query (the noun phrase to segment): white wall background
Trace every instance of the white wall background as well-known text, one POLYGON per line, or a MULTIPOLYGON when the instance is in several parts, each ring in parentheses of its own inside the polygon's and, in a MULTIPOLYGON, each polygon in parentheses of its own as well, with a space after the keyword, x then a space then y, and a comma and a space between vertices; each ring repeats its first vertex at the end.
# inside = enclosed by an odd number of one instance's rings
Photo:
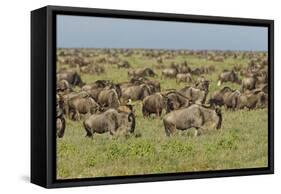
POLYGON ((275 175, 270 175, 194 180, 131 184, 91 187, 60 189, 59 192, 63 193, 120 193, 124 194, 129 193, 196 193, 225 193, 229 194, 236 193, 264 193, 281 190, 280 185, 281 176, 280 167, 281 157, 280 150, 281 144, 279 139, 280 135, 280 129, 279 114, 281 114, 281 104, 279 100, 281 96, 278 84, 281 84, 281 76, 277 76, 281 73, 280 60, 280 53, 281 15, 279 1, 275 0, 259 1, 253 1, 237 0, 233 1, 217 0, 194 0, 190 1, 184 0, 173 0, 169 1, 159 0, 139 0, 135 1, 131 0, 82 0, 78 1, 56 0, 27 0, 23 1, 7 0, 2 0, 0 8, 0 46, 1 50, 0 59, 0 80, 1 85, 0 106, 1 121, 0 130, 0 193, 17 193, 21 192, 36 193, 51 193, 58 192, 57 190, 46 190, 29 183, 30 161, 30 11, 46 5, 58 5, 88 7, 118 9, 163 12, 208 15, 243 17, 267 19, 275 19, 275 25, 275 108, 276 121, 275 130, 275 175))

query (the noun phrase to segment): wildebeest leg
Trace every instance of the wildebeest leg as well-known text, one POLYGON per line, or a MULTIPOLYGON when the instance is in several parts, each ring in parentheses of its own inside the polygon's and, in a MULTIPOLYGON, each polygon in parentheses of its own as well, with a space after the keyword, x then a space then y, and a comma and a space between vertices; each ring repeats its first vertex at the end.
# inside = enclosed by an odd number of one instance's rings
POLYGON ((86 134, 85 138, 86 137, 88 137, 92 139, 93 139, 94 131, 93 133, 89 135, 90 134, 86 134))
POLYGON ((158 118, 160 118, 162 114, 162 110, 159 110, 158 114, 158 118))
POLYGON ((197 137, 198 135, 198 128, 195 129, 194 137, 197 137))
POLYGON ((145 118, 149 116, 148 112, 143 108, 142 111, 144 119, 145 118))
POLYGON ((59 118, 59 119, 61 126, 57 134, 58 137, 61 138, 64 136, 65 128, 65 120, 62 116, 62 118, 59 118))
POLYGON ((161 114, 160 110, 158 109, 157 108, 156 113, 157 118, 160 118, 161 114))
POLYGON ((70 113, 69 106, 67 104, 64 109, 65 114, 69 119, 70 117, 70 113))
POLYGON ((110 135, 114 136, 118 133, 117 132, 114 128, 113 130, 108 131, 110 132, 110 135))
POLYGON ((199 129, 203 129, 203 125, 205 121, 204 116, 205 115, 201 112, 200 111, 199 116, 196 120, 195 119, 193 125, 190 127, 194 127, 196 130, 195 134, 193 135, 196 136, 200 135, 200 133, 199 129))
POLYGON ((173 135, 176 131, 176 126, 175 125, 171 123, 172 124, 168 124, 167 127, 166 129, 165 127, 166 135, 169 136, 173 135))
POLYGON ((227 105, 225 105, 225 110, 228 111, 229 111, 230 107, 227 105))
POLYGON ((200 136, 202 133, 200 130, 200 129, 204 130, 202 127, 198 128, 196 126, 195 130, 194 137, 200 136))
POLYGON ((75 120, 75 113, 72 111, 69 112, 69 117, 71 120, 75 120))
POLYGON ((116 124, 110 124, 108 127, 108 128, 110 135, 115 135, 117 131, 117 129, 115 125, 116 124))
POLYGON ((84 122, 83 121, 84 128, 86 132, 86 133, 85 137, 89 137, 93 138, 94 131, 84 122))
POLYGON ((237 100, 238 100, 236 96, 232 101, 232 109, 234 112, 237 106, 237 100))
POLYGON ((168 136, 169 137, 173 132, 172 133, 173 129, 172 131, 173 124, 169 123, 168 122, 164 120, 163 123, 164 121, 164 125, 166 136, 168 136))
POLYGON ((76 118, 74 119, 79 120, 80 120, 80 114, 78 110, 75 111, 76 118))
POLYGON ((72 120, 73 120, 74 116, 74 114, 73 109, 68 109, 67 114, 68 118, 72 120))

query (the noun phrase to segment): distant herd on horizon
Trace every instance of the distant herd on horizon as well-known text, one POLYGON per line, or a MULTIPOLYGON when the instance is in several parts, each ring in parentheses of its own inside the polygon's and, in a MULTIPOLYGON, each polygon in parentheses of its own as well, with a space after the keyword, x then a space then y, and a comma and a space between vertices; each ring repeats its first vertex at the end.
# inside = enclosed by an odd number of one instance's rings
POLYGON ((199 135, 200 131, 212 128, 220 129, 223 122, 223 116, 222 105, 226 111, 237 111, 243 109, 266 109, 268 105, 268 56, 266 52, 218 51, 167 50, 107 49, 57 49, 57 61, 58 67, 56 76, 57 82, 56 93, 56 129, 58 138, 63 138, 67 129, 66 118, 82 124, 87 137, 93 138, 95 133, 101 134, 108 132, 112 135, 123 134, 127 135, 134 134, 136 126, 136 102, 140 101, 142 116, 146 118, 156 115, 154 119, 163 119, 163 132, 168 136, 173 136, 177 130, 184 130, 195 128, 195 135, 199 135), (226 59, 233 58, 249 59, 248 65, 235 64, 232 68, 220 71, 217 75, 216 90, 209 94, 209 87, 211 80, 206 79, 207 75, 215 74, 217 69, 216 65, 208 65, 200 67, 191 67, 188 60, 178 63, 174 59, 178 56, 189 56, 201 58, 205 58, 209 61, 223 63, 226 59), (85 83, 81 75, 86 74, 95 77, 106 73, 105 64, 127 72, 127 82, 117 82, 113 80, 98 79, 92 83, 85 83), (123 58, 138 55, 157 62, 154 66, 147 64, 140 68, 133 68, 134 65, 123 58), (178 89, 162 89, 161 81, 175 79, 177 84, 186 83, 185 87, 178 89), (238 85, 239 90, 224 85, 228 82, 238 85))

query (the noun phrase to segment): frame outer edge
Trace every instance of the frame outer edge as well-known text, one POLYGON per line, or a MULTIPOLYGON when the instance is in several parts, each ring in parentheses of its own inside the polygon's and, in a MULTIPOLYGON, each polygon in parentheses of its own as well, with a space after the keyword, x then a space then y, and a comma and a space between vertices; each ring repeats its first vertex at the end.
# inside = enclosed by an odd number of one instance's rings
POLYGON ((46 188, 47 169, 46 152, 47 147, 46 144, 46 119, 45 115, 46 93, 44 90, 46 82, 45 78, 46 56, 46 31, 45 27, 46 21, 46 7, 41 8, 31 12, 31 173, 31 177, 30 182, 46 188))
POLYGON ((47 29, 46 60, 46 90, 47 94, 46 99, 47 97, 46 104, 46 116, 47 121, 46 125, 47 131, 46 129, 47 147, 46 145, 47 151, 46 149, 47 157, 47 182, 46 187, 48 188, 52 187, 51 185, 53 184, 56 178, 56 173, 53 173, 56 171, 53 158, 54 159, 56 152, 56 145, 55 147, 56 141, 56 137, 54 132, 55 126, 55 122, 54 115, 56 114, 53 105, 54 105, 55 95, 54 93, 55 89, 55 82, 53 78, 54 77, 56 77, 55 70, 56 66, 53 60, 54 58, 53 54, 56 52, 53 48, 54 44, 55 36, 53 33, 53 18, 55 15, 52 10, 51 7, 47 6, 46 8, 47 10, 46 15, 47 13, 46 20, 47 29))
MULTIPOLYGON (((55 135, 51 121, 53 121, 52 115, 54 107, 51 106, 54 101, 54 79, 52 79, 53 73, 55 72, 54 68, 55 66, 53 61, 55 52, 53 48, 55 40, 55 36, 53 33, 53 18, 56 12, 64 12, 78 14, 76 13, 95 14, 106 14, 107 16, 111 13, 112 17, 119 16, 131 18, 140 17, 150 17, 150 19, 156 18, 164 20, 170 17, 175 20, 181 20, 188 19, 201 21, 206 19, 208 22, 213 23, 228 22, 231 24, 236 24, 240 22, 244 25, 255 25, 253 24, 269 26, 269 48, 270 52, 269 55, 271 67, 270 68, 270 72, 274 73, 273 69, 274 45, 274 24, 273 20, 265 20, 255 19, 207 16, 188 15, 184 14, 162 13, 118 10, 99 9, 87 8, 64 7, 56 6, 47 6, 47 15, 46 19, 47 31, 46 56, 46 74, 47 78, 46 89, 46 120, 47 118, 46 127, 46 154, 47 158, 46 179, 47 177, 46 187, 51 188, 81 186, 97 185, 116 184, 146 182, 164 181, 181 180, 205 178, 211 178, 247 175, 270 174, 274 173, 273 132, 273 123, 269 131, 269 140, 273 140, 269 144, 269 163, 268 168, 246 169, 238 169, 234 171, 228 170, 223 171, 190 173, 182 174, 172 174, 158 175, 156 174, 148 176, 142 175, 144 176, 132 177, 128 176, 116 178, 107 177, 107 179, 100 180, 78 179, 61 181, 56 181, 55 175, 53 171, 55 166, 53 160, 55 157, 54 148, 56 140, 54 139, 55 135)), ((273 105, 274 104, 273 97, 274 92, 273 81, 273 76, 271 76, 270 94, 271 116, 268 122, 273 122, 273 105)))

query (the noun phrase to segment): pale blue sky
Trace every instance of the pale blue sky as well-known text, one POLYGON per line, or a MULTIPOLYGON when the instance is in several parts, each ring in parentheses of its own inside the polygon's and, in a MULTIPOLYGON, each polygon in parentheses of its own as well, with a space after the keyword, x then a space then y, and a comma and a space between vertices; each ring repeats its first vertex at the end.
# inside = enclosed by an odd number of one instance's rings
POLYGON ((125 48, 180 49, 192 49, 199 50, 203 49, 218 50, 240 50, 267 51, 268 41, 267 27, 257 27, 233 25, 208 24, 180 22, 159 21, 128 19, 123 19, 99 17, 77 16, 57 15, 57 47, 62 48, 125 48))

